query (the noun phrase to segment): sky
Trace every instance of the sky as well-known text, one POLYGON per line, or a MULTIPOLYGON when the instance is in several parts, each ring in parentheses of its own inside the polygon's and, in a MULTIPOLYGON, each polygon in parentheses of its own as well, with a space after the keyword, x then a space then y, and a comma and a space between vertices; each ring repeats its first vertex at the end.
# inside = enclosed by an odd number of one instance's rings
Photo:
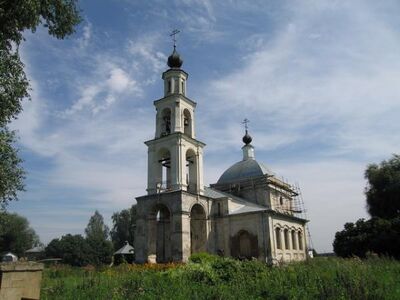
POLYGON ((19 195, 20 200, 9 205, 8 209, 26 217, 44 243, 68 233, 82 235, 91 215, 98 209, 111 227, 111 214, 134 205, 136 197, 146 194, 147 168, 147 149, 143 142, 155 136, 155 111, 153 101, 163 96, 162 72, 167 69, 166 61, 173 48, 169 34, 175 27, 179 29, 177 48, 184 61, 182 68, 188 73, 187 96, 197 102, 196 117, 196 137, 207 145, 204 150, 205 184, 215 183, 226 168, 242 159, 243 118, 248 118, 257 160, 264 163, 279 176, 300 187, 306 208, 313 245, 318 252, 331 252, 335 232, 343 229, 345 223, 368 217, 365 206, 365 186, 364 171, 369 163, 378 163, 399 151, 400 133, 400 56, 400 3, 396 1, 296 1, 176 0, 170 1, 86 0, 79 3, 84 21, 78 26, 75 34, 62 41, 49 36, 44 28, 40 28, 33 34, 27 31, 20 51, 31 85, 32 101, 23 101, 24 110, 11 127, 18 130, 20 154, 27 172, 26 191, 19 195))

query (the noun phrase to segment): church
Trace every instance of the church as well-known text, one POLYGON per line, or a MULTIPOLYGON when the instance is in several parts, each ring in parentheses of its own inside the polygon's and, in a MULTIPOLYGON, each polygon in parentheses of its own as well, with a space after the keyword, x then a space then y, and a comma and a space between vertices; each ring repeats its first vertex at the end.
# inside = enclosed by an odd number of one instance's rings
POLYGON ((161 75, 164 82, 164 97, 153 102, 156 110, 155 138, 145 142, 148 148, 148 165, 147 194, 137 198, 137 219, 135 237, 135 259, 137 263, 186 262, 193 253, 204 252, 243 259, 257 259, 269 263, 305 260, 307 255, 306 219, 301 214, 298 198, 299 193, 296 188, 280 179, 262 163, 256 160, 252 139, 246 127, 242 148, 243 157, 223 173, 217 182, 209 187, 204 186, 203 173, 203 153, 205 144, 196 138, 195 121, 196 102, 187 97, 186 90, 188 75, 181 67, 183 62, 174 45, 174 49, 167 62, 169 68, 161 75))

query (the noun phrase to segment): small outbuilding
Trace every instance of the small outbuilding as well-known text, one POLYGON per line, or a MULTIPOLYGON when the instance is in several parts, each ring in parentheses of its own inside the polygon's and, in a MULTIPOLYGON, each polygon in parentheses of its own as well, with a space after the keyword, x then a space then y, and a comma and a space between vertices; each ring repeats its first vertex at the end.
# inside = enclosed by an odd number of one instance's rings
POLYGON ((2 262, 14 262, 18 261, 18 257, 14 254, 10 252, 2 256, 2 262))
POLYGON ((134 248, 130 245, 128 241, 126 241, 124 246, 115 252, 113 256, 114 256, 114 263, 117 264, 121 264, 119 263, 126 261, 124 262, 132 263, 134 260, 134 248))
POLYGON ((29 261, 33 261, 40 260, 44 258, 45 248, 42 246, 36 246, 30 249, 25 251, 25 255, 29 261))

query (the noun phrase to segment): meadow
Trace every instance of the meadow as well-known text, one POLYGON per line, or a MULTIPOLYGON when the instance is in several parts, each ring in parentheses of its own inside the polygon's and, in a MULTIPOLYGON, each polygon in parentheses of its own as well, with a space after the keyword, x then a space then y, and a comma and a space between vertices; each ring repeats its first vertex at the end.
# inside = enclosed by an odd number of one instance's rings
POLYGON ((315 258, 305 262, 293 263, 277 267, 270 267, 258 261, 239 261, 227 258, 221 258, 208 255, 196 255, 191 258, 191 262, 183 264, 143 265, 131 265, 125 264, 115 267, 93 268, 95 267, 76 268, 60 265, 46 268, 43 277, 41 299, 45 299, 151 299, 307 299, 400 299, 400 262, 392 259, 374 257, 363 260, 356 258, 347 259, 335 258, 315 258))

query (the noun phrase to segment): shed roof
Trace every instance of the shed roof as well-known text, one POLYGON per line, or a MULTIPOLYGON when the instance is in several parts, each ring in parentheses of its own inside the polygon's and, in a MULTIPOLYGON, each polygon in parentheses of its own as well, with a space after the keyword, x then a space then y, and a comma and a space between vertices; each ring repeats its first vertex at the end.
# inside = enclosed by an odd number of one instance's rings
POLYGON ((121 254, 127 255, 130 254, 130 255, 134 254, 134 248, 130 245, 129 245, 128 241, 126 241, 124 246, 115 252, 114 255, 121 254))

